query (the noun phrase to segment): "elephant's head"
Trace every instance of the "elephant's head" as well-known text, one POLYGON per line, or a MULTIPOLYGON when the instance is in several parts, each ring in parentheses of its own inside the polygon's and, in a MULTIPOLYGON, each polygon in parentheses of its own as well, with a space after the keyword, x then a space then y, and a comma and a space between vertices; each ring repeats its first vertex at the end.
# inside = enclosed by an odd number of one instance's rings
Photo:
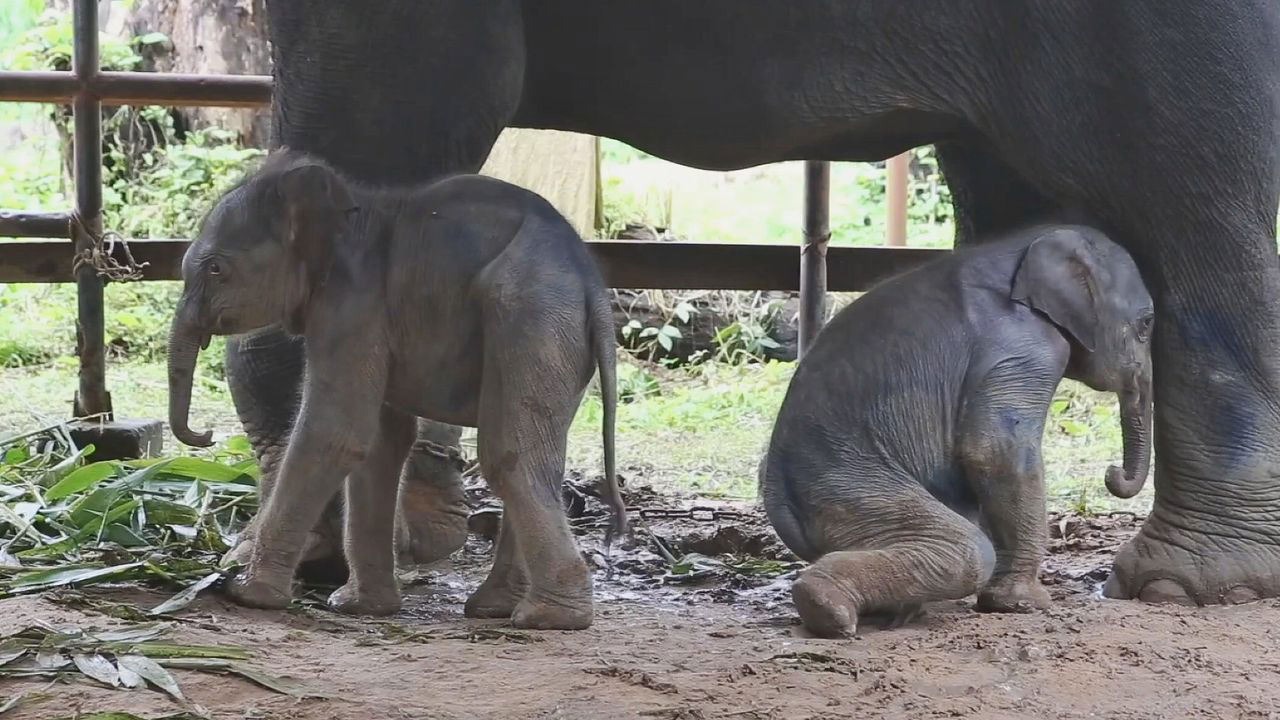
POLYGON ((1097 390, 1118 393, 1124 446, 1123 467, 1109 467, 1105 485, 1114 496, 1126 498, 1135 496, 1142 488, 1150 468, 1152 445, 1152 380, 1150 342, 1154 321, 1153 302, 1130 255, 1097 231, 1079 225, 1049 230, 1030 243, 1015 275, 1012 298, 1046 317, 1070 342, 1071 352, 1066 375, 1097 390))
POLYGON ((301 154, 283 151, 272 154, 259 170, 223 196, 202 221, 197 238, 190 245, 181 263, 184 289, 172 323, 169 350, 170 427, 177 438, 188 445, 209 446, 212 433, 194 433, 187 424, 195 362, 200 349, 207 347, 212 335, 237 335, 280 323, 294 334, 302 332, 311 295, 327 278, 336 239, 345 231, 349 212, 355 207, 350 192, 339 176, 322 163, 301 154))

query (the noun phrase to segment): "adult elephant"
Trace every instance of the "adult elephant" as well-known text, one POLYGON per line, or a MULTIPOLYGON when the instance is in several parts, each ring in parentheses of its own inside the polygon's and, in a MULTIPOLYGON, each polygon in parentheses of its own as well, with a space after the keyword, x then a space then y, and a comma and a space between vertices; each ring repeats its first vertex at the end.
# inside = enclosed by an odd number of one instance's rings
MULTIPOLYGON (((790 159, 876 161, 921 144, 936 143, 957 204, 960 243, 1063 209, 1085 212, 1133 255, 1155 299, 1156 502, 1139 535, 1121 550, 1106 591, 1110 596, 1205 604, 1242 601, 1280 594, 1280 284, 1274 235, 1280 186, 1277 140, 1280 94, 1280 7, 1271 0, 983 0, 941 4, 926 0, 528 0, 268 0, 277 84, 274 111, 277 142, 322 155, 348 174, 375 183, 423 182, 446 172, 477 170, 504 126, 556 128, 614 137, 670 160, 702 168, 731 169, 790 159)), ((264 342, 238 351, 248 376, 268 377, 288 399, 268 408, 274 418, 291 414, 299 378, 296 344, 264 342)))

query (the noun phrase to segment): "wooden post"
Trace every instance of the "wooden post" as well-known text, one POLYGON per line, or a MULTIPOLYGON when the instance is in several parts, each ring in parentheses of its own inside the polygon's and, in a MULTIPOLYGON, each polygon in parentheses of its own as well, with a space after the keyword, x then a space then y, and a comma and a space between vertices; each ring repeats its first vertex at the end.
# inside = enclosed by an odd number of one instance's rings
POLYGON ((907 225, 908 178, 910 153, 904 153, 893 157, 887 161, 887 227, 886 244, 891 247, 906 247, 907 225))
POLYGON ((805 161, 805 202, 802 251, 801 256, 799 338, 798 354, 801 358, 815 339, 825 320, 827 276, 826 258, 830 235, 829 221, 830 163, 822 161, 805 161))

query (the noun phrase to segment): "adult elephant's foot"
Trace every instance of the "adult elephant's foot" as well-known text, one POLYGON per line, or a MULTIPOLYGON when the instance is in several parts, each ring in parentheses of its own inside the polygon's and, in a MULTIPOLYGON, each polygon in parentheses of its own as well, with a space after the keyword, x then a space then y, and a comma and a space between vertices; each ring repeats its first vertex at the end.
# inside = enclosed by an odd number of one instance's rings
POLYGON ((495 618, 511 618, 520 602, 528 591, 528 585, 511 577, 512 573, 491 573, 477 590, 469 597, 464 606, 465 617, 482 619, 495 618))
POLYGON ((835 578, 815 566, 802 572, 792 587, 792 599, 803 624, 808 631, 819 637, 830 638, 852 637, 857 631, 859 606, 852 594, 835 578))
POLYGON ((405 462, 399 492, 397 547, 399 555, 417 564, 428 564, 448 557, 464 545, 467 537, 470 508, 463 490, 460 459, 462 451, 456 446, 461 434, 460 428, 420 421, 418 439, 405 462))
POLYGON ((1192 535, 1185 530, 1172 527, 1154 513, 1144 525, 1138 535, 1123 546, 1117 554, 1112 572, 1103 589, 1105 597, 1119 599, 1136 599, 1151 603, 1191 605, 1237 604, 1280 595, 1280 534, 1264 539, 1261 533, 1266 528, 1253 528, 1234 537, 1204 534, 1192 535))
POLYGON ((1011 576, 991 580, 978 594, 976 608, 980 612, 1015 613, 1025 613, 1049 607, 1051 603, 1050 595, 1037 579, 1011 576))
POLYGON ((512 626, 522 629, 553 630, 575 630, 586 629, 592 624, 594 617, 593 604, 590 583, 585 591, 572 594, 552 594, 544 592, 532 592, 518 603, 511 615, 512 626))
POLYGON ((251 566, 229 580, 225 587, 226 594, 235 602, 243 606, 262 609, 277 610, 286 608, 292 600, 292 583, 286 575, 283 579, 276 574, 256 573, 251 566))
POLYGON ((352 583, 348 583, 332 593, 328 599, 329 607, 338 612, 351 615, 388 616, 397 613, 401 607, 401 597, 397 587, 362 588, 352 583))

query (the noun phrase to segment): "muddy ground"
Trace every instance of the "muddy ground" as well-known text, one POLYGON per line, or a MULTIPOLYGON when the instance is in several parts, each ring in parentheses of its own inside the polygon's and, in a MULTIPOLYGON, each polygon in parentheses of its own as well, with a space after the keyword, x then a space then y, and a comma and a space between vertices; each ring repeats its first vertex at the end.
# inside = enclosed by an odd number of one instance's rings
MULTIPOLYGON (((496 622, 463 619, 462 602, 488 568, 492 514, 476 514, 472 542, 452 559, 410 578, 403 612, 389 621, 344 618, 307 603, 286 613, 239 609, 212 592, 183 612, 170 635, 173 642, 235 644, 254 650, 253 665, 298 680, 330 697, 302 699, 275 693, 238 678, 190 671, 174 671, 187 697, 214 718, 362 720, 413 718, 747 718, 1280 718, 1280 603, 1273 601, 1228 608, 1190 609, 1101 600, 1098 591, 1116 547, 1135 531, 1140 519, 1130 516, 1050 517, 1053 546, 1043 574, 1056 602, 1050 610, 1019 616, 977 615, 970 600, 936 604, 922 620, 896 631, 864 627, 856 639, 836 641, 807 638, 796 623, 786 589, 798 565, 780 548, 754 507, 714 504, 743 514, 704 520, 650 518, 637 524, 635 539, 614 550, 615 573, 596 572, 597 621, 581 632, 522 632, 496 622)), ((154 690, 115 691, 79 678, 57 682, 7 681, 2 695, 34 691, 7 719, 50 718, 125 709, 148 719, 182 711, 183 706, 154 690)), ((125 602, 147 608, 165 596, 127 589, 99 590, 0 601, 0 632, 9 633, 37 622, 106 627, 121 624, 102 611, 125 602)), ((601 567, 596 500, 579 496, 571 502, 585 552, 601 567)), ((690 501, 632 495, 632 504, 686 508, 690 501)))

